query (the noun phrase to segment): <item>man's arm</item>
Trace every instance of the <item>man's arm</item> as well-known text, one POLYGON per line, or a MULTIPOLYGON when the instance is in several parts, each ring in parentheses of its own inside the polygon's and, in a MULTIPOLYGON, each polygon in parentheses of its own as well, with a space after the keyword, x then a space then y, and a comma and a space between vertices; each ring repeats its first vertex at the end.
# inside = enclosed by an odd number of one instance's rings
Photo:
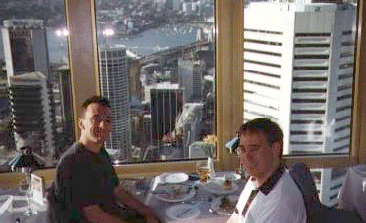
POLYGON ((160 220, 160 219, 154 212, 153 210, 145 205, 129 192, 121 186, 117 186, 114 191, 116 196, 118 199, 118 201, 127 206, 137 211, 141 214, 145 216, 146 216, 148 222, 155 223, 164 222, 160 220))
POLYGON ((84 215, 89 222, 96 223, 128 223, 124 221, 123 221, 119 218, 104 211, 97 205, 90 205, 82 207, 82 212, 83 210, 84 215))

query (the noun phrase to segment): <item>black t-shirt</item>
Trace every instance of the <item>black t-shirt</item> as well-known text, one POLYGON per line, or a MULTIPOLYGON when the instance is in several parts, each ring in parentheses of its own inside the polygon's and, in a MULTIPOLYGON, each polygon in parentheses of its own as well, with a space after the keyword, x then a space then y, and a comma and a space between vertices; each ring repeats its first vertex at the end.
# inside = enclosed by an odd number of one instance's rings
POLYGON ((113 168, 108 154, 104 148, 101 149, 99 153, 94 153, 87 149, 79 143, 75 143, 64 153, 59 162, 56 169, 55 191, 57 203, 60 205, 61 213, 61 222, 86 222, 81 211, 82 206, 85 206, 97 204, 103 210, 109 213, 115 212, 118 207, 116 205, 114 193, 114 189, 118 184, 118 179, 113 168))

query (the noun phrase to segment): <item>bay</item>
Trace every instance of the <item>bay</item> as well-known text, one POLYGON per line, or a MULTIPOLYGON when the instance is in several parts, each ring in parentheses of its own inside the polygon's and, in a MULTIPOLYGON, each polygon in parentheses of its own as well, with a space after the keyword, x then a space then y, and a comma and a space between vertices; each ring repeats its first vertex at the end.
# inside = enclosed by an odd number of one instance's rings
MULTIPOLYGON (((160 51, 175 47, 192 43, 196 41, 197 28, 183 25, 177 26, 169 25, 171 26, 166 26, 150 29, 133 36, 122 37, 114 36, 110 38, 106 38, 98 34, 98 41, 100 46, 107 44, 113 46, 125 47, 139 56, 145 56, 160 51)), ((51 63, 65 63, 67 60, 68 51, 67 46, 67 38, 64 36, 60 36, 56 35, 56 29, 48 27, 47 30, 47 40, 49 52, 49 58, 51 63)), ((2 37, 0 34, 0 58, 4 60, 4 53, 3 48, 2 37)))
POLYGON ((192 43, 196 41, 196 35, 197 29, 193 27, 183 26, 166 26, 148 30, 139 34, 139 35, 128 37, 116 38, 110 39, 105 41, 105 43, 124 47, 142 56, 145 56, 153 53, 171 48, 178 46, 186 45, 192 43))

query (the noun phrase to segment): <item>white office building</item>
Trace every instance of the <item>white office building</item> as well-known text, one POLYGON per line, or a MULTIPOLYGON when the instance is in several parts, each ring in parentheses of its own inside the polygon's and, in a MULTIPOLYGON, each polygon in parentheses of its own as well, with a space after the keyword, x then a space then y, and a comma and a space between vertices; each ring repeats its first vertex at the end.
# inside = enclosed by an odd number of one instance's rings
POLYGON ((192 60, 178 59, 178 82, 180 86, 184 88, 184 93, 186 102, 191 102, 200 101, 202 96, 202 91, 203 73, 205 66, 204 61, 196 61, 192 60))
POLYGON ((15 142, 18 149, 24 146, 31 146, 34 152, 51 159, 55 152, 55 115, 52 90, 51 85, 46 29, 42 20, 28 19, 13 19, 3 21, 2 33, 7 76, 10 95, 12 121, 13 122, 15 142))
POLYGON ((110 102, 112 110, 112 130, 109 138, 105 144, 107 150, 112 154, 117 155, 120 160, 126 160, 130 158, 131 144, 131 130, 130 117, 131 113, 130 109, 129 98, 128 78, 129 74, 129 59, 126 54, 126 50, 123 48, 107 47, 99 50, 100 81, 101 92, 102 96, 108 98, 110 102))
POLYGON ((53 156, 55 149, 55 123, 53 111, 51 104, 50 89, 48 86, 46 76, 39 72, 32 72, 10 77, 9 95, 13 128, 14 132, 15 141, 17 149, 26 146, 32 146, 33 152, 51 157, 53 156))
MULTIPOLYGON (((284 131, 284 154, 292 154, 348 153, 350 142, 350 120, 351 116, 355 29, 356 13, 355 6, 350 4, 316 3, 304 0, 287 3, 271 2, 251 3, 244 11, 244 119, 248 120, 258 117, 268 117, 278 122, 284 131)), ((320 170, 321 174, 320 196, 324 204, 334 205, 342 175, 332 174, 332 170, 320 170)))

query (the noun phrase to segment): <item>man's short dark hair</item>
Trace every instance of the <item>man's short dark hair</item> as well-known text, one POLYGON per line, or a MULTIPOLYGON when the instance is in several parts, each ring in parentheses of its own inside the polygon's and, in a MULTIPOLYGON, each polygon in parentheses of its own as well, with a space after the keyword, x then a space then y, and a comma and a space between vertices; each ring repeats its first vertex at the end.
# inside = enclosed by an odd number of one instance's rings
POLYGON ((280 127, 277 123, 272 121, 268 118, 257 118, 244 123, 240 128, 238 134, 238 136, 242 135, 248 132, 263 132, 267 139, 270 146, 275 142, 279 142, 282 148, 283 144, 283 132, 280 127))
POLYGON ((82 113, 84 116, 85 111, 90 104, 95 103, 99 104, 106 107, 111 108, 108 99, 100 96, 93 96, 87 99, 83 102, 82 107, 83 113, 82 113))

